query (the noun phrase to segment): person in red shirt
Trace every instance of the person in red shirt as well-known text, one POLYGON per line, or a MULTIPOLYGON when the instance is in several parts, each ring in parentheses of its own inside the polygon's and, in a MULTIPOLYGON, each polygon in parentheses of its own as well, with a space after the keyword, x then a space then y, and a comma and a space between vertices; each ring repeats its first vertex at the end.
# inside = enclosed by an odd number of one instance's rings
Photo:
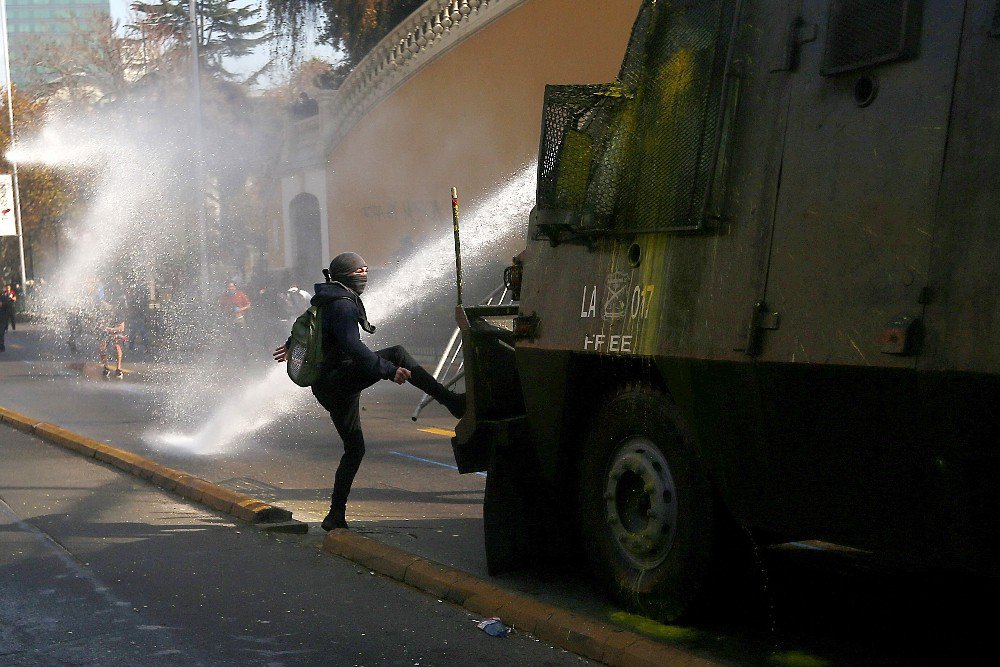
POLYGON ((220 309, 230 325, 232 341, 234 346, 245 358, 249 353, 246 325, 246 313, 251 309, 251 303, 248 297, 243 291, 239 290, 235 282, 229 281, 226 285, 226 290, 219 298, 220 309))

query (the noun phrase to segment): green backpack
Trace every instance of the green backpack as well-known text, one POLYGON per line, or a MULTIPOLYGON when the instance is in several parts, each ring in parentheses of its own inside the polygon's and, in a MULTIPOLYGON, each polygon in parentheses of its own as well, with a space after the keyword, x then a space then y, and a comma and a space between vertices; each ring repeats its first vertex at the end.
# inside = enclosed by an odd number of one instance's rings
POLYGON ((320 307, 312 306, 296 319, 293 325, 288 345, 286 370, 289 377, 296 385, 303 387, 312 386, 321 376, 323 358, 322 339, 322 321, 320 307))

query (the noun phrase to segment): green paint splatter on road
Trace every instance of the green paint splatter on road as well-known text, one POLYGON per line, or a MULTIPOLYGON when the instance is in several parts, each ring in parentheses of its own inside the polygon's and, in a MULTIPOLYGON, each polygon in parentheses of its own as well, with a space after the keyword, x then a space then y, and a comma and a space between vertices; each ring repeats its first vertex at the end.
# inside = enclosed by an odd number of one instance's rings
POLYGON ((787 667, 824 667, 833 663, 822 658, 806 653, 799 651, 787 651, 770 655, 770 662, 787 667))
POLYGON ((610 613, 611 620, 615 623, 650 637, 674 641, 692 641, 698 638, 699 633, 691 628, 669 625, 665 625, 651 619, 622 611, 610 613))

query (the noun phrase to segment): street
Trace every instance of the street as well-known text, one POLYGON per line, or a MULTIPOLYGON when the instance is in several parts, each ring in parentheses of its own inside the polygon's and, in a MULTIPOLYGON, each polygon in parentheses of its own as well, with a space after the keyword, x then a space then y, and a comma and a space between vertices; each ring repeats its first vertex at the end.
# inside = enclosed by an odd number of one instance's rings
MULTIPOLYGON (((193 433, 205 415, 194 414, 171 428, 159 421, 165 399, 157 372, 179 373, 175 366, 125 362, 126 368, 136 369, 123 381, 90 380, 65 360, 33 362, 33 338, 26 337, 21 350, 15 342, 3 360, 3 400, 0 404, 153 459, 289 509, 300 521, 319 522, 328 510, 333 476, 342 448, 328 416, 306 390, 284 381, 284 391, 297 393, 296 413, 283 415, 276 423, 242 438, 224 453, 198 455, 157 443, 159 433, 193 433)), ((457 475, 448 437, 455 421, 437 404, 428 407, 416 424, 409 419, 421 393, 411 386, 399 387, 385 381, 364 394, 362 405, 368 451, 352 492, 348 519, 364 532, 373 530, 438 561, 485 576, 485 561, 481 547, 481 507, 485 478, 481 475, 457 475)), ((180 375, 206 372, 200 367, 181 366, 180 375)), ((193 383, 219 384, 217 378, 194 378, 193 383)), ((256 363, 260 369, 272 370, 277 364, 256 363)))
POLYGON ((5 121, 0 128, 0 665, 539 665, 824 667, 828 665, 993 664, 993 600, 1000 597, 1000 325, 1000 198, 995 181, 1000 169, 1000 10, 995 2, 740 2, 736 0, 271 0, 267 1, 1 0, 5 121))
MULTIPOLYGON (((0 426, 5 465, 0 476, 0 521, 3 525, 0 664, 33 664, 247 664, 575 664, 582 659, 519 633, 497 640, 476 629, 474 615, 318 551, 324 532, 315 524, 324 517, 340 444, 325 414, 308 396, 295 411, 257 431, 240 436, 226 452, 203 455, 154 445, 164 431, 191 432, 196 426, 163 422, 164 389, 156 376, 188 367, 137 360, 125 381, 105 380, 43 341, 29 325, 8 336, 8 349, 0 363, 0 404, 276 504, 311 524, 308 535, 269 536, 113 470, 0 426)), ((579 575, 579 559, 567 553, 567 572, 521 572, 492 579, 501 585, 600 620, 612 621, 722 661, 754 664, 909 663, 925 654, 940 658, 978 654, 982 620, 958 601, 993 590, 980 581, 894 570, 855 552, 802 543, 764 551, 762 589, 748 601, 737 595, 695 625, 665 626, 616 610, 579 575)), ((487 579, 482 543, 481 512, 484 476, 456 474, 447 435, 455 423, 440 406, 429 406, 415 424, 409 418, 420 392, 385 382, 363 396, 367 453, 348 506, 348 521, 358 533, 487 579)))
POLYGON ((356 665, 487 664, 578 664, 581 659, 518 634, 499 641, 477 630, 472 615, 340 560, 324 557, 307 543, 274 539, 134 480, 9 430, 2 435, 6 464, 0 474, 0 528, 4 535, 0 549, 0 625, 0 663, 31 665, 66 664, 263 665, 296 664, 356 665))

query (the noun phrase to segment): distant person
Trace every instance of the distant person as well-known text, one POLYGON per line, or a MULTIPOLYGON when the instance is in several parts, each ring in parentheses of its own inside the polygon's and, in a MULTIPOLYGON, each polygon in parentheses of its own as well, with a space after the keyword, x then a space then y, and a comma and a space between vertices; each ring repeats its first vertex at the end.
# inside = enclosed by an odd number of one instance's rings
POLYGON ((117 379, 124 379, 124 372, 122 367, 123 357, 123 347, 128 338, 126 334, 127 305, 124 295, 112 294, 107 301, 102 302, 100 307, 102 327, 102 337, 99 346, 99 361, 103 368, 103 376, 108 379, 112 374, 112 370, 108 365, 108 347, 114 348, 116 360, 114 374, 117 379))
POLYGON ((229 327, 231 338, 234 346, 238 348, 238 353, 244 357, 248 355, 249 349, 247 334, 246 316, 251 308, 251 302, 245 293, 237 288, 236 282, 230 281, 226 285, 226 291, 220 296, 219 307, 229 327))
POLYGON ((265 345, 276 336, 280 336, 286 327, 283 322, 286 318, 286 308, 283 294, 278 291, 279 288, 265 282, 257 287, 251 321, 255 342, 265 341, 265 345))
POLYGON ((48 285, 45 279, 40 276, 31 281, 31 288, 26 297, 28 303, 32 304, 32 309, 36 312, 41 309, 47 297, 48 285))
POLYGON ((78 350, 78 342, 83 332, 84 310, 85 293, 81 291, 75 294, 67 310, 67 337, 66 341, 70 351, 75 354, 78 350))
POLYGON ((288 309, 288 313, 292 319, 296 318, 304 312, 310 307, 311 303, 312 294, 305 290, 300 288, 298 282, 293 281, 286 292, 286 301, 288 309))
POLYGON ((292 112, 294 116, 301 119, 317 115, 319 111, 318 101, 314 99, 304 92, 301 91, 296 101, 292 106, 292 112))
POLYGON ((281 296, 271 284, 264 283, 257 288, 255 301, 254 312, 258 314, 268 322, 280 320, 284 312, 284 305, 281 296))
MULTIPOLYGON (((414 360, 401 345, 373 352, 360 339, 359 326, 371 334, 375 329, 367 320, 365 309, 360 297, 367 283, 368 267, 364 259, 355 253, 342 253, 331 261, 329 268, 333 282, 317 284, 312 304, 321 308, 323 364, 320 380, 312 386, 313 395, 328 412, 344 445, 344 452, 336 472, 329 513, 322 522, 323 529, 346 528, 346 503, 353 481, 365 452, 364 440, 360 420, 360 392, 381 380, 390 380, 401 385, 407 380, 445 406, 458 419, 465 413, 465 395, 448 390, 414 360)), ((288 342, 273 352, 274 360, 287 361, 288 342)))
POLYGON ((128 317, 127 326, 129 333, 129 349, 134 352, 138 350, 139 345, 138 341, 141 340, 144 351, 148 355, 150 348, 149 294, 147 286, 126 286, 126 295, 128 310, 128 317))
POLYGON ((8 327, 16 331, 16 305, 17 297, 10 285, 4 285, 2 290, 0 290, 0 352, 5 351, 5 337, 8 327))

